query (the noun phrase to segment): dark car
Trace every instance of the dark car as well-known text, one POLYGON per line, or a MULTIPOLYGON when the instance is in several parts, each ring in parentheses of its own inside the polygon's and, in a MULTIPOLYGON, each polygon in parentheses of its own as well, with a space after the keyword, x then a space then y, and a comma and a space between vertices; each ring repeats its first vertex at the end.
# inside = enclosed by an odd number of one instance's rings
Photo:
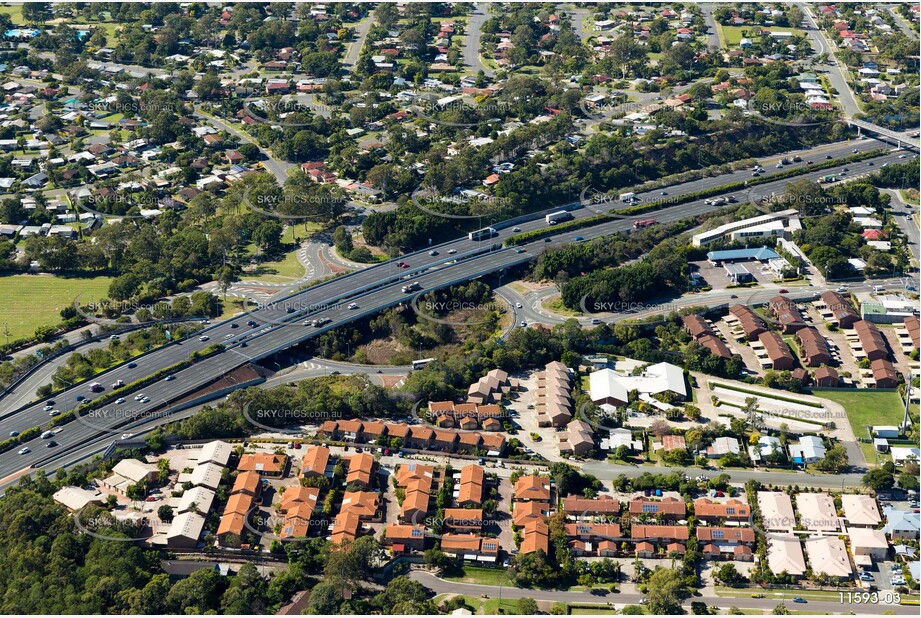
POLYGON ((239 327, 240 326, 236 323, 232 323, 231 326, 232 329, 235 329, 239 327))
POLYGON ((75 397, 76 401, 83 401, 87 398, 86 397, 82 395, 78 395, 75 397))
POLYGON ((136 368, 137 366, 138 365, 134 362, 130 362, 127 366, 129 368, 136 368))
POLYGON ((46 447, 50 448, 55 447, 59 444, 57 442, 52 440, 52 441, 47 442, 46 447))

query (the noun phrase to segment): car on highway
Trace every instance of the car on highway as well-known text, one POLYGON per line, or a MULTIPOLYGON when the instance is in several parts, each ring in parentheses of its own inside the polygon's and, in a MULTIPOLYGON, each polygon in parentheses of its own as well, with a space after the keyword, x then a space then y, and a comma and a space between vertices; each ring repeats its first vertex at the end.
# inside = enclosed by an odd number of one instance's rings
POLYGON ((517 248, 516 250, 516 254, 520 254, 525 253, 525 250, 522 248, 517 248))
POLYGON ((548 237, 544 239, 544 242, 547 243, 552 242, 552 239, 549 237, 548 237))
POLYGON ((169 375, 165 377, 165 381, 172 381, 176 379, 175 375, 169 375))
POLYGON ((139 401, 145 397, 146 396, 141 393, 139 393, 135 395, 134 399, 135 401, 139 401))
POLYGON ((14 430, 9 432, 9 437, 15 437, 19 435, 19 432, 14 430))
POLYGON ((808 160, 806 161, 807 165, 809 165, 813 164, 813 161, 812 160, 808 160))
POLYGON ((351 310, 355 310, 359 308, 359 306, 355 303, 351 303, 348 305, 348 309, 351 310))
POLYGON ((515 303, 516 308, 522 308, 522 303, 518 302, 515 303))
POLYGON ((779 291, 780 294, 790 293, 788 292, 790 291, 784 288, 781 288, 779 291))
POLYGON ((121 435, 121 439, 128 439, 132 437, 133 437, 134 434, 132 433, 124 433, 121 435))
POLYGON ((410 265, 407 263, 401 263, 399 266, 402 268, 407 269, 405 268, 410 268, 410 265))
POLYGON ((336 370, 334 370, 330 372, 330 375, 340 375, 340 371, 336 370))
POLYGON ((140 400, 140 403, 148 403, 151 401, 150 398, 145 396, 145 397, 140 400))
POLYGON ((806 599, 805 599, 801 597, 795 597, 792 599, 794 603, 807 603, 806 599))
POLYGON ((54 408, 53 407, 52 405, 47 405, 43 407, 44 412, 45 411, 48 411, 54 408))
POLYGON ((18 451, 19 456, 20 455, 23 455, 31 452, 31 449, 28 447, 24 447, 18 451))
POLYGON ((116 406, 117 405, 119 405, 125 403, 126 400, 124 398, 120 398, 115 401, 116 406))
POLYGON ((733 294, 729 296, 731 297, 729 298, 733 299, 737 299, 738 297, 737 295, 733 294))
POLYGON ((906 157, 906 155, 904 154, 902 154, 897 157, 900 159, 905 159, 906 157))
POLYGON ((129 362, 127 365, 128 368, 136 368, 137 366, 138 365, 134 362, 129 362))
POLYGON ((239 327, 239 324, 235 323, 233 323, 230 325, 231 329, 235 329, 239 327))
POLYGON ((668 193, 667 191, 661 191, 660 194, 661 195, 665 196, 669 194, 668 193))
POLYGON ((209 340, 209 338, 207 335, 203 335, 199 337, 200 342, 201 341, 204 342, 209 340))
POLYGON ((873 166, 876 164, 872 161, 870 161, 866 164, 869 166, 873 166))
POLYGON ((429 253, 430 256, 436 256, 440 253, 436 250, 431 250, 429 253))
POLYGON ((521 228, 519 227, 514 227, 512 231, 515 232, 520 232, 521 230, 521 228))
POLYGON ((574 236, 574 241, 583 241, 586 239, 582 236, 576 236, 575 238, 574 236))
POLYGON ((830 155, 825 155, 825 159, 827 160, 831 160, 833 157, 830 155))
POLYGON ((47 448, 52 448, 58 446, 58 444, 56 441, 52 440, 45 444, 47 448))
POLYGON ((229 333, 223 338, 226 340, 228 340, 234 337, 235 336, 231 333, 229 333))
POLYGON ((59 414, 60 414, 60 410, 56 409, 54 409, 49 412, 49 416, 55 416, 59 414))
POLYGON ((450 249, 446 252, 449 254, 453 254, 452 255, 457 253, 457 250, 455 249, 450 249))

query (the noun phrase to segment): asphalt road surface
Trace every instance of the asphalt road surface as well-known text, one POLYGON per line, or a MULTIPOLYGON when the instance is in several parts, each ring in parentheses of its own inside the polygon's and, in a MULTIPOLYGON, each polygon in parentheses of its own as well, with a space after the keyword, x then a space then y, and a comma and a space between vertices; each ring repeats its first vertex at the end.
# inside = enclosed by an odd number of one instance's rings
MULTIPOLYGON (((277 303, 211 326, 199 333, 209 338, 206 342, 194 337, 166 346, 137 359, 135 369, 123 365, 99 375, 98 380, 108 390, 111 383, 121 378, 125 385, 186 360, 190 354, 216 343, 226 343, 227 350, 175 373, 173 381, 162 380, 139 390, 151 400, 147 404, 135 402, 131 393, 123 404, 102 406, 89 421, 85 418, 67 424, 55 439, 59 446, 49 449, 39 438, 27 442, 31 452, 19 455, 16 448, 0 455, 0 478, 29 466, 60 466, 68 452, 107 442, 122 432, 122 426, 134 419, 170 408, 170 404, 248 361, 261 359, 347 322, 410 300, 399 288, 409 280, 419 282, 423 290, 446 287, 529 261, 544 249, 566 244, 577 234, 587 239, 632 229, 632 219, 624 218, 549 238, 550 242, 536 241, 516 249, 498 244, 516 231, 502 228, 494 239, 480 242, 460 239, 438 246, 436 256, 422 251, 314 286, 277 303), (308 318, 327 317, 333 321, 320 329, 302 324, 308 318), (397 262, 409 263, 410 268, 398 268, 397 262)), ((77 396, 95 398, 85 384, 55 395, 53 405, 43 401, 18 411, 5 410, 0 421, 0 437, 49 421, 46 404, 64 413, 78 406, 77 396)), ((657 211, 654 216, 661 222, 668 222, 714 210, 702 200, 657 211)), ((669 188, 672 196, 749 178, 746 171, 715 178, 708 178, 669 188)), ((872 139, 836 146, 842 155, 854 147, 868 149, 877 145, 872 139)), ((539 219, 518 225, 522 231, 546 228, 545 220, 539 219)), ((762 185, 761 190, 782 192, 787 180, 762 185)), ((877 165, 899 161, 895 152, 876 158, 877 165)), ((596 213, 583 209, 573 213, 578 220, 596 213)), ((800 177, 816 178, 826 172, 810 172, 800 177)), ((657 191, 638 198, 659 199, 657 191)), ((624 206, 608 204, 606 209, 624 206)))
POLYGON ((473 4, 465 30, 465 41, 463 53, 463 57, 465 65, 470 67, 470 70, 476 75, 480 70, 487 76, 492 76, 496 73, 481 61, 479 53, 481 34, 481 28, 483 24, 488 18, 486 7, 478 4, 473 4))
MULTIPOLYGON (((622 605, 639 604, 645 595, 637 593, 612 593, 602 596, 586 592, 578 592, 532 589, 453 582, 445 581, 425 571, 414 570, 409 573, 410 578, 420 583, 437 594, 460 594, 491 599, 517 599, 525 597, 540 601, 571 603, 611 604, 622 605)), ((797 609, 822 614, 849 612, 859 608, 860 613, 879 614, 889 612, 899 615, 917 615, 917 607, 881 604, 871 607, 864 605, 856 607, 835 602, 809 600, 806 604, 794 604, 791 599, 785 602, 788 609, 797 609)), ((724 607, 731 606, 752 609, 773 610, 780 602, 776 599, 757 599, 741 597, 695 596, 686 600, 683 604, 690 614, 691 602, 703 602, 710 606, 724 607)), ((795 592, 791 591, 790 597, 795 596, 795 592)))

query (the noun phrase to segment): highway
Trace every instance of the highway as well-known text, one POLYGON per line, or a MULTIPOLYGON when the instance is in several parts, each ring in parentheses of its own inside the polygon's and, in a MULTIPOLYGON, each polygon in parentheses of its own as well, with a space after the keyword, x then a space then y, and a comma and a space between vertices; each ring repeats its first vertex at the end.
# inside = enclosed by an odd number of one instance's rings
MULTIPOLYGON (((588 239, 632 229, 632 218, 622 218, 584 229, 523 245, 521 254, 514 247, 489 249, 517 232, 505 227, 493 241, 476 242, 463 238, 438 246, 436 257, 424 250, 320 284, 275 303, 200 331, 210 339, 200 342, 197 336, 164 347, 137 359, 135 369, 122 365, 99 375, 98 381, 106 387, 119 378, 127 384, 188 359, 190 353, 227 340, 229 349, 176 373, 174 381, 162 381, 140 389, 151 401, 138 405, 130 394, 122 406, 108 405, 92 427, 83 419, 67 424, 55 438, 60 446, 49 449, 37 438, 27 444, 33 451, 19 456, 16 448, 0 455, 0 478, 29 466, 59 466, 68 454, 97 445, 99 450, 135 416, 151 414, 251 360, 259 360, 347 322, 377 313, 382 309, 406 302, 410 298, 401 292, 402 277, 418 281, 424 290, 446 287, 529 261, 544 249, 567 244, 576 234, 588 239), (332 322, 321 328, 302 325, 306 316, 331 318, 332 322), (398 268, 397 262, 409 263, 410 268, 398 268), (247 338, 246 347, 239 345, 242 337, 247 338), (254 328, 246 323, 249 319, 257 322, 254 328), (349 303, 355 303, 358 308, 348 309, 349 303)), ((43 400, 20 411, 5 410, 0 416, 0 437, 46 422, 50 414, 42 409, 48 403, 43 400)), ((749 172, 741 172, 689 182, 669 188, 672 196, 750 178, 749 172)), ((663 223, 714 210, 701 200, 660 210, 653 215, 663 223)), ((92 397, 85 385, 58 394, 52 407, 65 413, 77 405, 77 396, 92 397)), ((880 145, 871 139, 835 145, 832 156, 848 155, 852 148, 871 149, 880 145)), ((543 218, 519 224, 521 231, 546 228, 543 218)), ((761 186, 762 191, 782 192, 787 179, 761 186)), ((898 152, 876 157, 876 165, 898 161, 898 152)), ((660 199, 658 190, 638 197, 647 201, 660 199)), ((577 220, 595 214, 584 208, 574 213, 577 220)), ((799 177, 815 178, 827 172, 811 172, 799 177)))
MULTIPOLYGON (((409 577, 437 594, 461 594, 474 597, 514 599, 525 598, 532 598, 537 601, 572 603, 587 603, 603 605, 610 602, 619 606, 637 604, 647 595, 634 592, 624 592, 607 594, 602 596, 583 591, 531 589, 457 582, 443 580, 428 572, 419 570, 412 570, 409 577)), ((848 613, 854 609, 859 609, 862 613, 881 614, 890 612, 897 615, 917 615, 917 607, 882 604, 874 606, 861 605, 856 607, 832 601, 819 601, 811 600, 802 605, 792 603, 792 597, 796 596, 796 591, 790 590, 790 597, 785 603, 789 610, 800 608, 815 614, 848 613)), ((705 595, 687 598, 682 605, 689 611, 691 603, 695 601, 722 608, 729 606, 752 609, 773 610, 779 603, 781 599, 773 598, 759 599, 740 597, 709 596, 705 595)))

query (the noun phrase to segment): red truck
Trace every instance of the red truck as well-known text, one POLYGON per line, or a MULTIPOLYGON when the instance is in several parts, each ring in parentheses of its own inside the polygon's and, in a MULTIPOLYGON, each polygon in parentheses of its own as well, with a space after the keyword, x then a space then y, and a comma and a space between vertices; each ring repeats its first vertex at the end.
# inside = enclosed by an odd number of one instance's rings
POLYGON ((654 217, 649 219, 636 220, 633 224, 633 229, 640 229, 648 227, 657 223, 657 221, 654 217))

